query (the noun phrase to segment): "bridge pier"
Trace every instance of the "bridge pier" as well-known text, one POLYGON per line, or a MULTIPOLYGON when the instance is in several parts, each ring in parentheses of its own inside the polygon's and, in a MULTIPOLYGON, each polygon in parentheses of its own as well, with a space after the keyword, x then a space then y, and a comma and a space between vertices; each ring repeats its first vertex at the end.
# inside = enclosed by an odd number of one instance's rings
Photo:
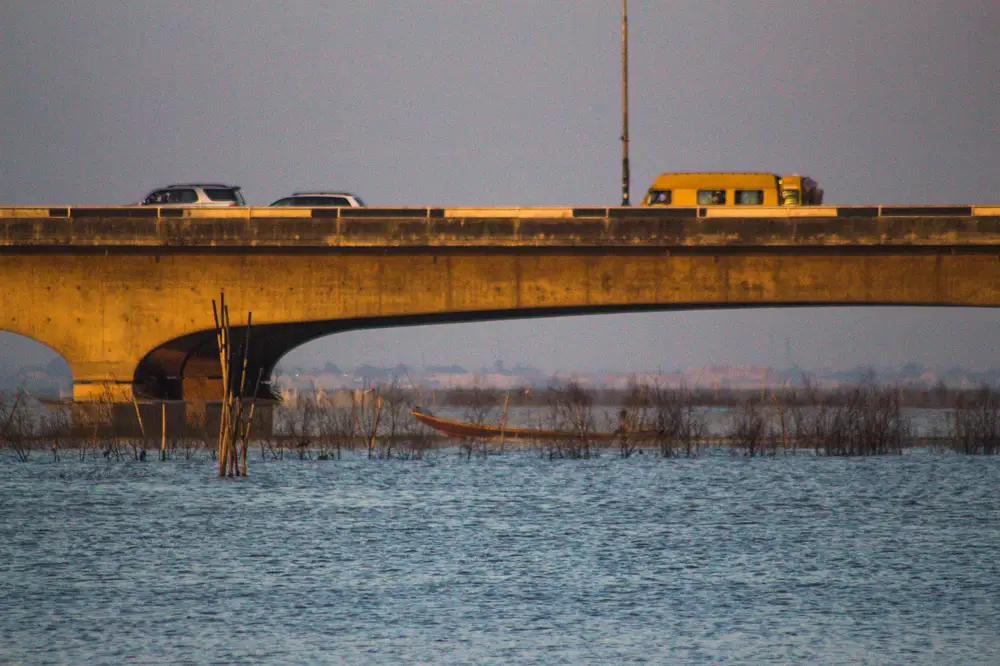
POLYGON ((98 362, 76 358, 73 352, 62 354, 71 369, 73 380, 73 402, 122 402, 131 403, 135 394, 133 385, 135 368, 139 360, 113 361, 98 362))
POLYGON ((82 403, 107 401, 108 402, 121 402, 128 403, 132 402, 134 395, 132 382, 122 383, 110 380, 80 380, 74 379, 73 386, 73 401, 82 403))
POLYGON ((182 397, 185 401, 190 402, 219 401, 223 393, 223 383, 221 377, 186 377, 181 380, 182 384, 182 397))

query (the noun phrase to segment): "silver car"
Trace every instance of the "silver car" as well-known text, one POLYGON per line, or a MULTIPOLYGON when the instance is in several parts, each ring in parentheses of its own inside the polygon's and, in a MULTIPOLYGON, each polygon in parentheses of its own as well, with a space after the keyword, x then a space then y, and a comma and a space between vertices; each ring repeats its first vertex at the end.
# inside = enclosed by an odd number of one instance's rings
POLYGON ((153 191, 138 205, 177 207, 218 207, 247 206, 239 186, 216 184, 197 184, 180 184, 170 185, 153 191))
POLYGON ((358 197, 350 193, 342 192, 298 192, 278 200, 269 205, 273 206, 316 207, 365 207, 364 202, 358 197))

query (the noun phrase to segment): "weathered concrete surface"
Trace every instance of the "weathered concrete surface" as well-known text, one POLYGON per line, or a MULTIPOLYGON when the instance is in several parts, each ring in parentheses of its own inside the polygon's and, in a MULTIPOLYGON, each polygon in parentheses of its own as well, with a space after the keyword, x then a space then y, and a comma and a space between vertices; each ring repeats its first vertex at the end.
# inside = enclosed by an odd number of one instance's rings
POLYGON ((63 356, 73 370, 75 399, 94 399, 110 389, 122 400, 133 392, 151 397, 192 399, 220 394, 218 354, 213 331, 212 302, 224 289, 235 326, 253 312, 249 376, 259 368, 266 376, 287 350, 326 333, 366 327, 581 313, 667 309, 822 304, 1000 305, 1000 209, 968 209, 968 214, 901 217, 841 215, 846 209, 797 209, 813 216, 792 216, 780 208, 770 217, 703 217, 636 209, 548 209, 535 218, 529 208, 494 217, 495 209, 478 209, 473 216, 438 216, 434 209, 362 210, 369 218, 330 217, 335 211, 316 209, 317 217, 273 218, 274 209, 241 209, 181 212, 182 217, 127 217, 117 211, 161 212, 168 209, 111 209, 73 216, 80 209, 54 209, 58 215, 27 215, 23 209, 0 209, 0 328, 44 342, 63 356))

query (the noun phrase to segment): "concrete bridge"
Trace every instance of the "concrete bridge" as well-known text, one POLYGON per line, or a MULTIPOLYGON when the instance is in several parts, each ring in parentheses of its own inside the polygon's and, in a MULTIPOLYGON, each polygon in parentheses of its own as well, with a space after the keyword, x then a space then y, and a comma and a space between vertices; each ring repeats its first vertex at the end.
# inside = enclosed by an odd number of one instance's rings
POLYGON ((211 303, 224 290, 235 326, 253 312, 248 375, 269 377, 277 361, 290 349, 326 334, 362 328, 575 314, 705 308, 883 304, 970 306, 1000 306, 1000 206, 879 207, 716 208, 402 208, 320 209, 230 208, 226 209, 114 208, 0 208, 0 328, 40 341, 63 356, 73 371, 75 400, 91 400, 112 393, 115 399, 217 399, 222 391, 211 303))

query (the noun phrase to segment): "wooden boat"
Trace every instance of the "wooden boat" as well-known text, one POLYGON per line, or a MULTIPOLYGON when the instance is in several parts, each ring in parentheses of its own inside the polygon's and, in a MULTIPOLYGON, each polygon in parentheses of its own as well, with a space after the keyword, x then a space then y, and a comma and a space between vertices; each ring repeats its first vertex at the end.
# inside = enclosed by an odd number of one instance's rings
MULTIPOLYGON (((451 437, 481 439, 504 438, 510 440, 547 440, 570 441, 579 439, 579 434, 571 431, 562 431, 470 423, 440 418, 419 410, 411 410, 411 415, 422 423, 451 437)), ((595 432, 588 434, 588 441, 613 441, 619 438, 619 432, 595 432)), ((650 431, 643 431, 632 434, 648 440, 655 434, 650 431)))

